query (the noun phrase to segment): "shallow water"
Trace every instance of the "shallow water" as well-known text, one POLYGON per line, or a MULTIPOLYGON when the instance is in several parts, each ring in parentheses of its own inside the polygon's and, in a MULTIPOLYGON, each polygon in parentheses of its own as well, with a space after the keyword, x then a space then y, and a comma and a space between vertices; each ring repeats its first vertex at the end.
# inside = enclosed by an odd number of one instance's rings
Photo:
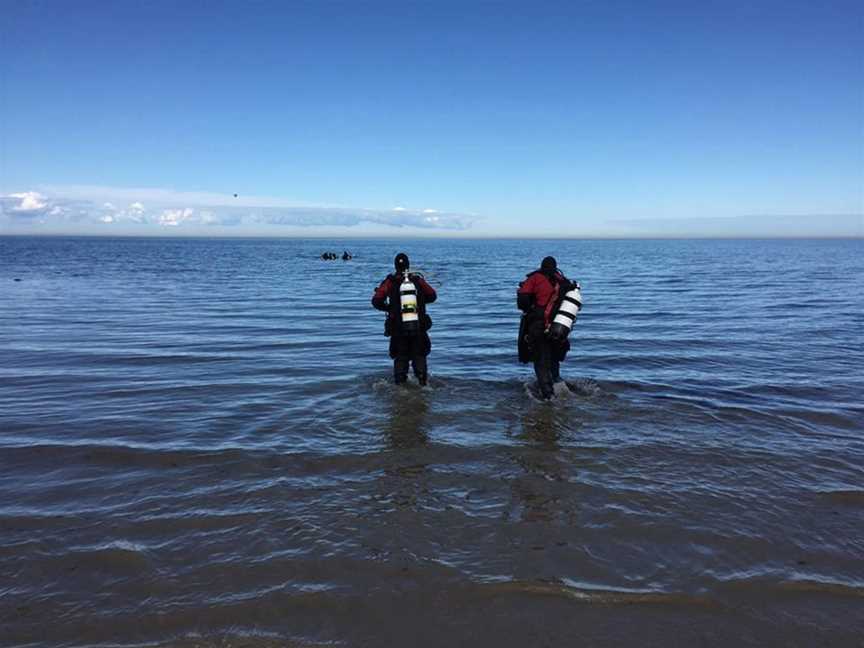
POLYGON ((355 241, 0 238, 0 646, 255 646, 864 645, 864 243, 860 241, 355 241), (551 404, 532 398, 533 372, 516 360, 515 285, 547 254, 554 254, 565 273, 582 282, 585 301, 562 372, 568 381, 551 404), (371 292, 403 249, 440 292, 432 314, 431 387, 394 388, 381 314, 370 307, 371 292), (355 253, 351 262, 318 260, 322 250, 355 253))

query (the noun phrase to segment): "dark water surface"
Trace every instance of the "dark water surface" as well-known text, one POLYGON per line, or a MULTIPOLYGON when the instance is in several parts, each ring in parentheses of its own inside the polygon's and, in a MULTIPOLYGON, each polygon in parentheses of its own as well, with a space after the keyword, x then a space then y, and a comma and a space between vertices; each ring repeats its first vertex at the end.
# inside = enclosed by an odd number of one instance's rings
POLYGON ((0 646, 727 646, 864 646, 864 244, 860 241, 372 241, 58 239, 0 237, 0 646), (532 371, 515 360, 515 284, 550 252, 567 274, 582 281, 585 304, 563 372, 572 385, 549 404, 531 398, 532 371), (381 315, 369 306, 371 293, 402 249, 440 291, 432 313, 431 389, 392 387, 381 315), (347 248, 357 255, 352 262, 318 260, 321 251, 347 248))

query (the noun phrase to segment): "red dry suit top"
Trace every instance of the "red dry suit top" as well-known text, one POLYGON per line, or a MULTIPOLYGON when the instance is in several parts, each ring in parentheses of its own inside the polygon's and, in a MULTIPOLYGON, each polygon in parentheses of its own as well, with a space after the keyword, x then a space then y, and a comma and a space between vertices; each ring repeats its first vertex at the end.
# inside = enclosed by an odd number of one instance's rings
POLYGON ((555 270, 555 275, 558 281, 553 284, 545 274, 539 270, 530 274, 520 285, 517 291, 517 295, 529 295, 534 297, 534 303, 535 307, 543 309, 544 313, 545 325, 547 326, 551 325, 552 313, 559 294, 559 287, 562 283, 567 281, 566 277, 559 271, 555 270))

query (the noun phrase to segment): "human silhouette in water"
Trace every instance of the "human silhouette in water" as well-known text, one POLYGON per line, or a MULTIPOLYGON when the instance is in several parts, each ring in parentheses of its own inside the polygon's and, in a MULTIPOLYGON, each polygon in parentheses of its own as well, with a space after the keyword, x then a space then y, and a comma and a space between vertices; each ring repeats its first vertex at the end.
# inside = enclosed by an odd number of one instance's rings
MULTIPOLYGON (((564 331, 555 316, 565 298, 573 301, 572 297, 565 297, 571 290, 580 288, 578 283, 569 281, 557 268, 555 257, 547 256, 542 260, 540 268, 528 274, 517 290, 517 306, 524 314, 521 319, 518 341, 519 358, 522 363, 533 362, 541 397, 545 400, 550 399, 554 392, 554 384, 562 381, 560 374, 560 362, 564 360, 571 344, 567 338, 569 327, 564 331)), ((577 307, 570 308, 577 311, 581 306, 580 300, 577 307)))
POLYGON ((371 300, 374 308, 389 313, 385 322, 385 335, 390 337, 389 354, 394 363, 394 379, 396 384, 407 382, 409 363, 413 366, 414 373, 420 385, 426 385, 428 381, 427 357, 432 349, 428 331, 433 323, 426 312, 426 305, 433 302, 438 298, 436 292, 420 274, 409 273, 410 262, 407 254, 399 253, 394 260, 395 273, 387 275, 376 289, 371 300))

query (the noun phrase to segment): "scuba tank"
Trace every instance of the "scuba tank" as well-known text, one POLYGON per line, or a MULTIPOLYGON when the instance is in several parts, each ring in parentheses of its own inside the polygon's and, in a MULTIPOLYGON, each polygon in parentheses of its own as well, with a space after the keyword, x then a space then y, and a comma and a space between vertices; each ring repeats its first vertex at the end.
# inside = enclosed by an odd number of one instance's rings
POLYGON ((417 289, 414 283, 411 281, 407 272, 403 273, 403 279, 399 286, 400 300, 401 326, 402 333, 408 335, 417 334, 420 330, 417 299, 417 289))
POLYGON ((554 339, 559 340, 565 340, 569 334, 571 329, 582 306, 581 287, 578 283, 572 282, 570 290, 563 295, 558 306, 549 329, 549 336, 554 339))

